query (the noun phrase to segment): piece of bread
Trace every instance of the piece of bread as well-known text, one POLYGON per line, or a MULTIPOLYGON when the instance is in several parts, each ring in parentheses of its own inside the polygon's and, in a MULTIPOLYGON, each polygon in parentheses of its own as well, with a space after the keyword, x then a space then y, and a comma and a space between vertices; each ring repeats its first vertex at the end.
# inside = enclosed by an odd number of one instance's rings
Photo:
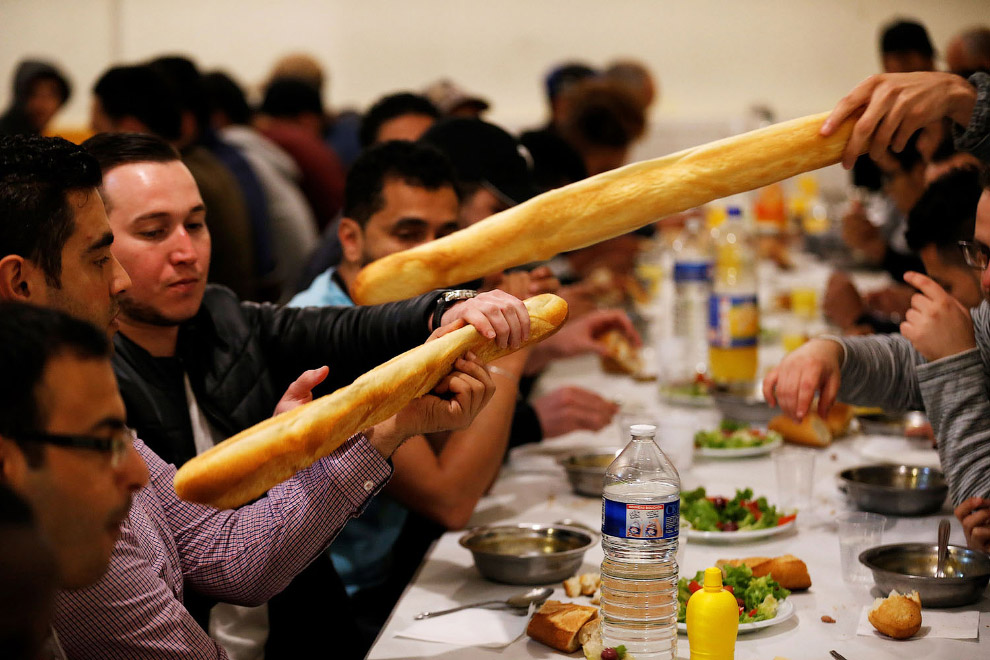
POLYGON ((871 624, 881 633, 896 639, 905 639, 917 633, 921 626, 922 620, 920 596, 917 591, 913 591, 909 594, 900 594, 894 589, 886 599, 877 598, 874 606, 868 613, 868 618, 871 624))
POLYGON ((792 591, 798 591, 810 588, 812 582, 805 562, 792 555, 785 555, 776 558, 757 557, 729 560, 717 560, 716 566, 721 567, 725 565, 738 566, 745 564, 751 569, 755 577, 770 575, 783 587, 792 591))
MULTIPOLYGON (((221 508, 234 508, 252 500, 334 450, 354 434, 386 420, 414 399, 427 393, 451 371, 453 363, 468 351, 472 351, 485 363, 515 350, 501 348, 468 325, 406 352, 366 373, 344 388, 246 429, 189 461, 178 470, 174 480, 175 489, 180 498, 221 508)), ((553 294, 541 294, 525 301, 531 320, 531 336, 526 345, 538 342, 553 334, 567 318, 567 303, 553 294)))
POLYGON ((829 410, 824 420, 834 438, 840 437, 844 435, 848 432, 850 424, 855 416, 853 407, 847 404, 839 402, 835 402, 829 410))
POLYGON ((571 598, 579 596, 581 593, 581 587, 580 576, 576 575, 563 581, 563 585, 566 595, 571 598))
POLYGON ((528 636, 555 649, 569 653, 577 650, 580 646, 578 635, 584 625, 598 616, 598 608, 551 600, 547 600, 532 617, 527 627, 526 632, 528 636))
POLYGON ((359 273, 352 288, 356 303, 369 304, 400 300, 435 289, 474 279, 526 263, 546 260, 559 253, 591 245, 628 232, 662 218, 737 193, 748 191, 839 161, 855 121, 847 120, 834 135, 824 138, 818 132, 828 112, 778 124, 659 158, 615 169, 545 193, 445 237, 371 262, 359 273))
POLYGON ((780 433, 787 442, 815 447, 826 447, 831 444, 833 436, 826 423, 816 412, 809 412, 802 421, 798 422, 787 415, 778 415, 769 421, 768 428, 780 433))
POLYGON ((637 350, 621 330, 614 328, 607 331, 596 339, 605 347, 606 353, 600 356, 603 371, 607 373, 627 374, 631 375, 639 373, 642 369, 642 362, 637 350))

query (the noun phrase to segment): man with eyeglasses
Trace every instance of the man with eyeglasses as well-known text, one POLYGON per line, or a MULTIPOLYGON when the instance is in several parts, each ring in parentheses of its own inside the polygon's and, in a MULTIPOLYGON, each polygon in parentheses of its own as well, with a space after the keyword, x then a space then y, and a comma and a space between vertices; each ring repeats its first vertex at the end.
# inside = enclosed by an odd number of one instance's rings
MULTIPOLYGON (((346 521, 360 511, 391 475, 388 457, 409 436, 465 426, 492 396, 494 385, 484 366, 469 357, 457 361, 454 371, 443 384, 455 395, 450 399, 429 394, 411 402, 400 414, 348 440, 340 448, 251 504, 236 510, 223 511, 179 501, 172 486, 175 470, 137 439, 128 455, 148 466, 129 509, 121 499, 102 523, 108 534, 127 512, 106 573, 94 586, 59 593, 55 624, 62 646, 74 657, 122 657, 227 658, 226 652, 191 618, 182 601, 187 584, 217 599, 251 606, 265 601, 281 591, 313 558, 323 552, 346 521)), ((119 297, 131 282, 109 249, 114 239, 97 189, 102 179, 98 163, 80 148, 59 138, 0 138, 0 299, 59 309, 114 334, 119 297)), ((293 383, 275 408, 276 414, 304 402, 326 369, 308 371, 293 383)), ((110 433, 81 432, 68 428, 23 428, 25 445, 37 444, 38 436, 76 436, 55 441, 81 443, 80 435, 110 438, 110 433)), ((514 341, 503 324, 480 329, 504 345, 514 341)), ((452 310, 421 301, 423 312, 417 319, 428 325, 427 307, 446 322, 452 310)), ((479 314, 485 323, 510 310, 497 304, 479 314)), ((95 386, 75 378, 69 381, 79 392, 95 386)), ((66 510, 88 505, 83 492, 66 510)), ((122 424, 124 411, 119 408, 114 419, 122 424)), ((55 487, 50 505, 60 505, 55 487)), ((26 456, 9 465, 28 465, 26 456)), ((355 309, 348 317, 370 313, 355 309)), ((61 447, 77 453, 86 448, 61 447)))
MULTIPOLYGON (((819 413, 824 414, 837 398, 853 403, 881 406, 887 410, 925 409, 938 439, 938 452, 956 514, 963 525, 969 546, 990 551, 990 364, 990 306, 985 300, 971 312, 931 279, 918 273, 907 273, 904 280, 918 290, 900 328, 902 334, 861 337, 819 337, 789 354, 765 379, 762 387, 767 401, 799 419, 807 414, 817 393, 819 413)), ((824 135, 832 134, 845 119, 862 110, 842 159, 847 168, 861 152, 881 155, 887 148, 901 149, 915 131, 946 116, 952 119, 956 146, 977 156, 982 161, 981 192, 976 212, 974 239, 959 244, 966 262, 979 272, 984 299, 990 290, 990 84, 990 74, 976 73, 967 80, 952 74, 930 72, 872 76, 841 100, 821 129, 824 135)))
MULTIPOLYGON (((124 425, 124 407, 110 363, 110 347, 106 337, 91 325, 55 311, 17 303, 0 303, 0 372, 9 375, 0 380, 0 481, 26 499, 33 509, 39 528, 54 552, 59 589, 79 589, 95 583, 106 571, 122 522, 126 519, 134 494, 148 483, 148 469, 133 446, 133 435, 124 425)), ((53 638, 49 640, 49 657, 60 657, 53 638)))

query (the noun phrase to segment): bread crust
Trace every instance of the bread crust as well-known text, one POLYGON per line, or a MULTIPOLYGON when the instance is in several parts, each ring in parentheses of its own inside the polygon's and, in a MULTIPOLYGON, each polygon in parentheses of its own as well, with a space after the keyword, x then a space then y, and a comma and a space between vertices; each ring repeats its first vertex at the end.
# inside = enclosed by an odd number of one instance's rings
POLYGON ((917 633, 921 626, 922 620, 920 598, 916 590, 906 595, 893 591, 886 599, 878 599, 874 607, 868 613, 869 622, 880 632, 895 639, 905 639, 917 633))
POLYGON ((818 132, 828 112, 789 121, 672 154, 662 158, 632 164, 545 193, 448 236, 371 262, 358 274, 352 288, 355 301, 365 305, 399 300, 526 263, 548 259, 561 252, 584 247, 628 232, 661 218, 723 197, 753 189, 838 162, 855 123, 848 119, 833 136, 823 137, 818 132))
MULTIPOLYGON (((547 600, 532 617, 526 630, 528 636, 555 649, 569 653, 577 650, 580 646, 579 634, 584 626, 598 616, 598 608, 551 600, 547 600)), ((590 637, 594 628, 589 628, 585 635, 590 637)))
POLYGON ((779 432, 785 440, 792 443, 815 447, 827 447, 831 444, 833 437, 826 422, 815 412, 809 412, 800 423, 785 415, 779 415, 773 418, 768 424, 769 429, 779 432))
MULTIPOLYGON (((486 363, 516 349, 504 348, 485 338, 471 326, 466 326, 408 351, 364 374, 348 386, 249 428, 192 459, 179 469, 174 480, 175 490, 181 499, 222 508, 234 508, 252 500, 334 450, 355 433, 388 419, 412 400, 429 392, 452 368, 453 363, 469 350, 486 363)), ((552 294, 543 294, 524 301, 531 319, 531 336, 526 345, 538 342, 555 333, 567 318, 567 302, 552 294)))

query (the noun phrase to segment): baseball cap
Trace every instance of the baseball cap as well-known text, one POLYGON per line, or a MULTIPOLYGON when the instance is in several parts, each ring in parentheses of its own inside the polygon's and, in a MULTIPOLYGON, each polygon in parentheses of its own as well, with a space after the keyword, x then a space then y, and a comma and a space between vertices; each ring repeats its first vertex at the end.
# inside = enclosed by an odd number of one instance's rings
POLYGON ((463 183, 485 183, 505 202, 514 205, 534 197, 538 193, 532 181, 531 162, 528 152, 514 137, 496 125, 474 118, 449 118, 436 122, 420 139, 435 146, 445 153, 452 163, 459 181, 463 183))
POLYGON ((455 111, 466 106, 473 108, 480 112, 490 108, 490 103, 480 96, 469 92, 452 81, 446 78, 437 81, 427 87, 424 91, 424 95, 428 98, 445 114, 451 114, 455 111))

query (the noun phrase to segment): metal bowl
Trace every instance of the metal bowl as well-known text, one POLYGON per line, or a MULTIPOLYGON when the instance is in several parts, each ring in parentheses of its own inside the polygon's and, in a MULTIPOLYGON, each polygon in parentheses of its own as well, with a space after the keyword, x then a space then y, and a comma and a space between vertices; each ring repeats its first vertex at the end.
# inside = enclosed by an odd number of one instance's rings
POLYGON ((573 455, 561 460, 560 463, 565 469, 573 490, 578 494, 593 497, 602 497, 605 472, 621 449, 617 449, 610 452, 589 453, 573 455))
POLYGON ((947 485, 942 473, 935 468, 897 465, 878 464, 846 469, 839 474, 846 492, 860 510, 897 515, 921 515, 940 511, 947 494, 947 485))
POLYGON ((762 397, 752 396, 740 396, 716 391, 712 396, 716 407, 721 413, 724 419, 752 424, 765 424, 775 416, 776 412, 768 406, 762 397))
POLYGON ((513 525, 488 526, 474 529, 459 539, 460 545, 471 551, 478 571, 485 577, 494 581, 512 584, 547 584, 563 580, 575 574, 583 561, 584 554, 595 542, 594 535, 575 527, 521 523, 513 525))
POLYGON ((954 545, 948 545, 949 554, 946 563, 946 578, 935 578, 938 545, 933 544, 903 543, 875 547, 862 552, 858 560, 872 570, 876 585, 885 595, 894 589, 902 593, 918 590, 923 607, 951 607, 969 604, 980 599, 990 579, 990 556, 985 553, 954 545))

